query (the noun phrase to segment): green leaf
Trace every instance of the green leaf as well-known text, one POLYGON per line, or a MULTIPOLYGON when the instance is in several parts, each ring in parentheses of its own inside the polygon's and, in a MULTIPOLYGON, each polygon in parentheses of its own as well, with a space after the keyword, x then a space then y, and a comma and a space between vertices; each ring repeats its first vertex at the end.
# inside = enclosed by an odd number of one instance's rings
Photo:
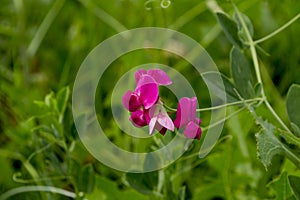
POLYGON ((152 172, 142 173, 127 173, 126 175, 126 179, 130 186, 137 190, 138 191, 144 194, 152 194, 155 190, 157 188, 158 182, 158 172, 156 171, 152 172))
POLYGON ((95 184, 95 177, 93 168, 91 164, 89 164, 82 168, 80 175, 79 173, 78 188, 80 192, 88 193, 91 193, 93 191, 95 184))
POLYGON ((287 176, 287 172, 283 172, 279 178, 273 181, 270 185, 272 187, 276 194, 276 199, 279 200, 285 200, 291 198, 293 195, 291 188, 289 184, 288 178, 287 176))
POLYGON ((292 189, 294 193, 294 194, 298 200, 300 200, 300 177, 290 175, 289 177, 288 175, 289 182, 292 189))
POLYGON ((271 163, 271 161, 273 157, 277 154, 283 153, 284 150, 280 141, 276 138, 274 134, 275 132, 275 127, 271 124, 262 120, 263 119, 259 119, 259 122, 262 126, 262 130, 258 133, 256 134, 257 144, 258 156, 265 167, 266 169, 271 163))
POLYGON ((296 136, 300 137, 300 129, 296 124, 292 123, 291 124, 291 125, 294 131, 296 136))
POLYGON ((65 109, 67 105, 68 99, 70 94, 70 90, 69 87, 65 87, 61 89, 57 94, 57 106, 59 113, 64 113, 65 109))
MULTIPOLYGON (((291 123, 293 123, 299 127, 300 127, 300 116, 299 112, 300 104, 300 85, 294 84, 289 88, 288 94, 287 92, 286 106, 289 119, 291 123)), ((298 136, 300 136, 299 134, 298 136)))
MULTIPOLYGON (((245 30, 244 30, 241 22, 238 17, 236 13, 234 15, 234 19, 237 24, 238 28, 238 34, 241 40, 243 41, 247 41, 247 38, 245 30)), ((254 32, 253 26, 250 20, 247 15, 244 14, 240 12, 242 18, 245 23, 248 30, 251 36, 252 38, 254 34, 254 32)))
POLYGON ((253 85, 252 72, 247 60, 247 59, 241 51, 240 49, 233 47, 231 51, 230 58, 231 67, 231 71, 234 82, 235 87, 237 88, 240 94, 243 98, 248 99, 256 95, 255 94, 253 87, 253 85))
POLYGON ((63 149, 67 149, 67 147, 64 141, 58 138, 57 138, 53 135, 52 134, 52 133, 46 131, 40 130, 38 133, 39 136, 44 139, 48 142, 51 143, 55 143, 62 147, 63 149))
POLYGON ((229 78, 224 75, 222 75, 222 80, 224 84, 226 93, 226 97, 228 103, 232 102, 239 101, 240 100, 235 90, 235 88, 231 81, 230 82, 229 78))
POLYGON ((91 194, 85 195, 86 199, 93 200, 113 200, 117 199, 128 200, 143 200, 150 199, 145 196, 144 195, 139 193, 132 189, 126 189, 126 188, 121 190, 119 189, 117 184, 113 181, 104 177, 98 176, 96 176, 96 186, 94 190, 91 194))
POLYGON ((55 110, 56 102, 54 95, 55 94, 51 91, 50 93, 45 96, 45 100, 44 100, 47 107, 51 110, 55 110))
MULTIPOLYGON (((217 96, 223 93, 225 91, 222 89, 225 89, 226 95, 226 100, 228 103, 238 101, 240 100, 237 94, 236 93, 233 85, 229 79, 229 78, 222 74, 221 75, 222 80, 223 82, 223 86, 222 83, 219 81, 211 81, 219 78, 220 75, 221 74, 212 72, 213 73, 207 73, 203 75, 203 79, 205 79, 205 82, 210 85, 209 86, 213 88, 214 94, 215 95, 217 96)), ((219 97, 222 98, 222 96, 219 97)))
POLYGON ((231 43, 235 46, 239 48, 242 47, 242 44, 240 40, 239 39, 238 32, 238 28, 236 23, 229 17, 226 14, 219 12, 216 13, 217 19, 223 30, 226 36, 231 43))
POLYGON ((263 164, 267 168, 271 163, 272 158, 277 154, 281 154, 282 153, 289 159, 299 168, 300 164, 300 160, 299 155, 295 154, 295 152, 288 147, 283 144, 276 136, 278 136, 282 131, 278 129, 274 129, 276 128, 271 124, 258 117, 256 117, 257 122, 261 125, 262 129, 260 132, 256 134, 257 142, 258 156, 263 164), (278 135, 278 131, 280 132, 278 135))
POLYGON ((178 198, 179 196, 179 200, 185 200, 186 198, 185 199, 186 193, 186 186, 182 186, 179 191, 178 198))

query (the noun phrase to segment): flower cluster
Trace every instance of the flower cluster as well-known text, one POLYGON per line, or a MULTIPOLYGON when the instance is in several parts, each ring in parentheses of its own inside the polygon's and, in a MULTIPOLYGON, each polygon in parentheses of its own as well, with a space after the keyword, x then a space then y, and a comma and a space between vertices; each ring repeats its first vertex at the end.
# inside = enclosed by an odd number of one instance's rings
POLYGON ((163 103, 160 98, 159 93, 159 86, 166 86, 172 84, 172 82, 167 74, 163 71, 159 69, 144 70, 142 69, 135 72, 136 87, 134 91, 128 91, 123 95, 122 100, 123 105, 127 110, 131 112, 130 120, 134 126, 139 127, 149 126, 149 134, 152 134, 156 130, 160 132, 163 136, 168 129, 173 132, 175 128, 182 129, 184 134, 187 138, 195 138, 200 139, 201 133, 201 129, 199 125, 202 121, 198 118, 196 118, 196 107, 197 101, 196 97, 190 98, 184 97, 179 100, 175 121, 173 122, 166 110, 163 103))

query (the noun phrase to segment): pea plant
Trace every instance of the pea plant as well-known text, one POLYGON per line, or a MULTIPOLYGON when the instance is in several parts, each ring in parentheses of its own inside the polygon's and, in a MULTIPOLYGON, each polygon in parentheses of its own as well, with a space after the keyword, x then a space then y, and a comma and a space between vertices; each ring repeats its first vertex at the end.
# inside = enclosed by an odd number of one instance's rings
MULTIPOLYGON (((11 199, 84 199, 90 200, 107 199, 182 199, 300 199, 300 84, 292 84, 286 92, 284 102, 275 107, 277 99, 263 61, 263 57, 273 57, 272 52, 266 52, 261 44, 270 40, 290 26, 299 24, 300 13, 272 32, 264 37, 256 40, 254 22, 232 2, 228 3, 234 12, 227 13, 214 1, 206 1, 214 3, 207 5, 215 17, 216 26, 231 45, 231 49, 228 53, 230 73, 221 73, 226 95, 226 103, 216 106, 202 107, 199 95, 192 97, 184 97, 175 102, 170 101, 163 88, 175 82, 164 70, 155 68, 136 70, 133 78, 137 87, 128 89, 124 94, 118 94, 122 107, 118 108, 128 112, 128 120, 137 130, 147 126, 151 140, 143 141, 128 139, 109 117, 98 116, 99 123, 103 123, 109 139, 131 150, 142 151, 155 151, 167 145, 177 134, 191 142, 181 157, 167 167, 154 171, 142 173, 121 172, 104 165, 88 152, 80 139, 72 114, 72 83, 68 86, 61 86, 67 78, 63 77, 57 90, 44 96, 42 100, 35 100, 32 107, 23 109, 31 115, 28 119, 15 118, 6 101, 5 94, 12 94, 17 101, 20 96, 30 95, 30 89, 20 94, 2 82, 0 86, 5 92, 0 92, 0 106, 6 107, 0 113, 0 131, 2 132, 2 119, 4 115, 12 125, 4 130, 6 136, 0 135, 0 166, 4 173, 0 176, 0 200, 11 199), (225 125, 222 134, 209 154, 203 158, 199 158, 199 150, 209 129, 225 121, 225 125), (225 118, 213 124, 208 124, 209 111, 225 108, 227 113, 225 118), (201 113, 201 119, 196 115, 201 113), (197 109, 197 103, 201 108, 197 109)), ((47 21, 52 21, 66 1, 57 0, 38 31, 43 34, 31 43, 28 55, 34 56, 47 32, 47 21)), ((82 5, 119 31, 125 30, 124 26, 91 2, 79 0, 74 6, 82 5)), ((118 73, 109 71, 103 85, 103 90, 97 94, 102 101, 95 107, 110 116, 110 80, 118 73)), ((167 0, 162 1, 148 0, 143 5, 145 10, 156 13, 157 6, 167 12, 175 2, 167 0)), ((186 15, 188 19, 206 5, 204 1, 186 15)), ((186 19, 181 18, 169 27, 179 29, 186 19)), ((153 165, 154 158, 145 157, 144 166, 153 165)), ((76 47, 66 65, 77 55, 76 47)), ((72 29, 84 26, 80 17, 76 16, 79 26, 72 29)), ((169 57, 157 51, 158 57, 169 57)), ((71 35, 75 38, 78 33, 74 31, 71 35)), ((124 58, 125 63, 133 60, 124 58)), ((78 45, 82 45, 81 40, 77 40, 78 45)), ((108 150, 107 157, 111 156, 108 150)), ((68 74, 67 69, 63 74, 68 74)), ((89 25, 93 25, 92 19, 89 25)))

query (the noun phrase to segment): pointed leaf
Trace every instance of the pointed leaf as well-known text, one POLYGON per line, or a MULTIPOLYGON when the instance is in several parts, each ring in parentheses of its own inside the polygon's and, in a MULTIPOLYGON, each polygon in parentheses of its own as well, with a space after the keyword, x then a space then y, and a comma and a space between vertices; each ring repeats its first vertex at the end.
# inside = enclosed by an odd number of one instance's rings
POLYGON ((93 191, 95 184, 95 176, 93 168, 91 164, 87 165, 82 169, 80 175, 79 173, 78 187, 79 191, 86 193, 91 193, 93 191))
POLYGON ((294 194, 298 200, 300 200, 300 177, 294 176, 290 175, 292 176, 288 176, 289 182, 292 189, 293 190, 294 194))
POLYGON ((152 172, 140 173, 127 173, 126 175, 126 179, 130 186, 140 192, 144 194, 152 194, 154 191, 158 184, 158 172, 156 171, 152 172))
POLYGON ((70 91, 69 87, 65 87, 61 89, 57 94, 57 108, 60 114, 61 112, 61 115, 65 111, 69 97, 70 93, 70 91))
POLYGON ((242 47, 242 44, 240 40, 239 39, 238 32, 238 28, 236 23, 225 14, 223 13, 218 12, 217 14, 216 12, 217 19, 223 30, 226 36, 231 43, 235 46, 239 48, 242 47))
MULTIPOLYGON (((239 30, 238 34, 241 40, 243 41, 247 41, 247 38, 246 33, 242 26, 242 24, 238 17, 236 13, 234 15, 234 19, 238 26, 238 30, 239 30)), ((250 20, 247 15, 244 14, 240 12, 242 18, 245 23, 247 28, 249 32, 251 37, 253 37, 254 33, 253 25, 252 24, 250 20)))
POLYGON ((289 184, 288 178, 287 176, 287 172, 283 172, 279 178, 273 181, 270 185, 272 187, 276 194, 276 199, 279 200, 285 200, 291 198, 293 196, 291 188, 289 184))
POLYGON ((235 87, 237 88, 241 96, 246 99, 253 97, 255 94, 253 87, 252 71, 248 63, 247 59, 241 51, 240 49, 233 47, 231 51, 230 57, 231 67, 231 71, 234 82, 235 87))
MULTIPOLYGON (((294 84, 289 88, 286 101, 286 106, 289 119, 291 123, 293 123, 299 127, 300 127, 300 116, 299 112, 300 104, 300 85, 294 84)), ((298 136, 300 136, 299 134, 298 136)))

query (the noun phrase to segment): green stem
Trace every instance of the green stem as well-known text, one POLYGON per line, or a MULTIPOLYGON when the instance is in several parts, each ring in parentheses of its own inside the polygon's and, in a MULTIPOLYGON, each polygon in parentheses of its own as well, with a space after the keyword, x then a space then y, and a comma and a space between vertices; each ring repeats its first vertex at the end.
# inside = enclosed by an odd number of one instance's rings
MULTIPOLYGON (((225 104, 219 105, 217 106, 204 108, 196 109, 197 112, 202 112, 206 111, 215 110, 229 106, 239 105, 240 104, 256 102, 264 100, 261 98, 252 98, 254 99, 249 99, 245 100, 237 101, 225 104)), ((164 107, 171 111, 177 112, 176 111, 178 110, 173 108, 172 108, 164 104, 164 107)))
POLYGON ((243 107, 241 108, 227 116, 221 120, 214 123, 213 124, 206 127, 202 128, 202 131, 205 131, 218 125, 225 122, 226 120, 232 117, 245 109, 247 107, 243 107))
POLYGON ((23 186, 21 187, 15 188, 8 191, 4 193, 0 196, 0 200, 4 200, 9 198, 17 194, 27 192, 49 192, 59 194, 68 197, 73 198, 75 199, 77 195, 74 193, 63 189, 50 186, 23 186))
POLYGON ((281 125, 286 131, 291 132, 289 129, 277 114, 273 108, 267 100, 264 101, 264 102, 267 107, 272 114, 281 125))
POLYGON ((217 106, 205 108, 201 108, 196 110, 198 112, 208 111, 213 110, 219 109, 224 107, 237 105, 245 103, 248 103, 255 102, 263 100, 262 98, 252 98, 254 99, 249 99, 245 100, 237 101, 225 104, 224 104, 217 106))
POLYGON ((300 13, 299 13, 289 21, 282 26, 266 36, 262 38, 255 41, 254 40, 254 44, 257 44, 265 41, 274 36, 280 32, 282 31, 289 26, 298 19, 300 18, 300 13))
POLYGON ((283 145, 281 146, 284 150, 285 154, 295 165, 296 166, 299 168, 300 168, 300 161, 299 157, 296 156, 296 155, 283 145))
POLYGON ((248 29, 246 24, 237 7, 233 4, 233 6, 241 23, 243 28, 245 31, 249 46, 250 46, 250 50, 252 58, 255 71, 257 80, 261 85, 262 86, 261 93, 263 101, 269 110, 275 118, 279 123, 286 131, 291 132, 274 110, 268 101, 264 91, 263 83, 262 80, 259 67, 259 64, 255 47, 255 44, 248 29))

